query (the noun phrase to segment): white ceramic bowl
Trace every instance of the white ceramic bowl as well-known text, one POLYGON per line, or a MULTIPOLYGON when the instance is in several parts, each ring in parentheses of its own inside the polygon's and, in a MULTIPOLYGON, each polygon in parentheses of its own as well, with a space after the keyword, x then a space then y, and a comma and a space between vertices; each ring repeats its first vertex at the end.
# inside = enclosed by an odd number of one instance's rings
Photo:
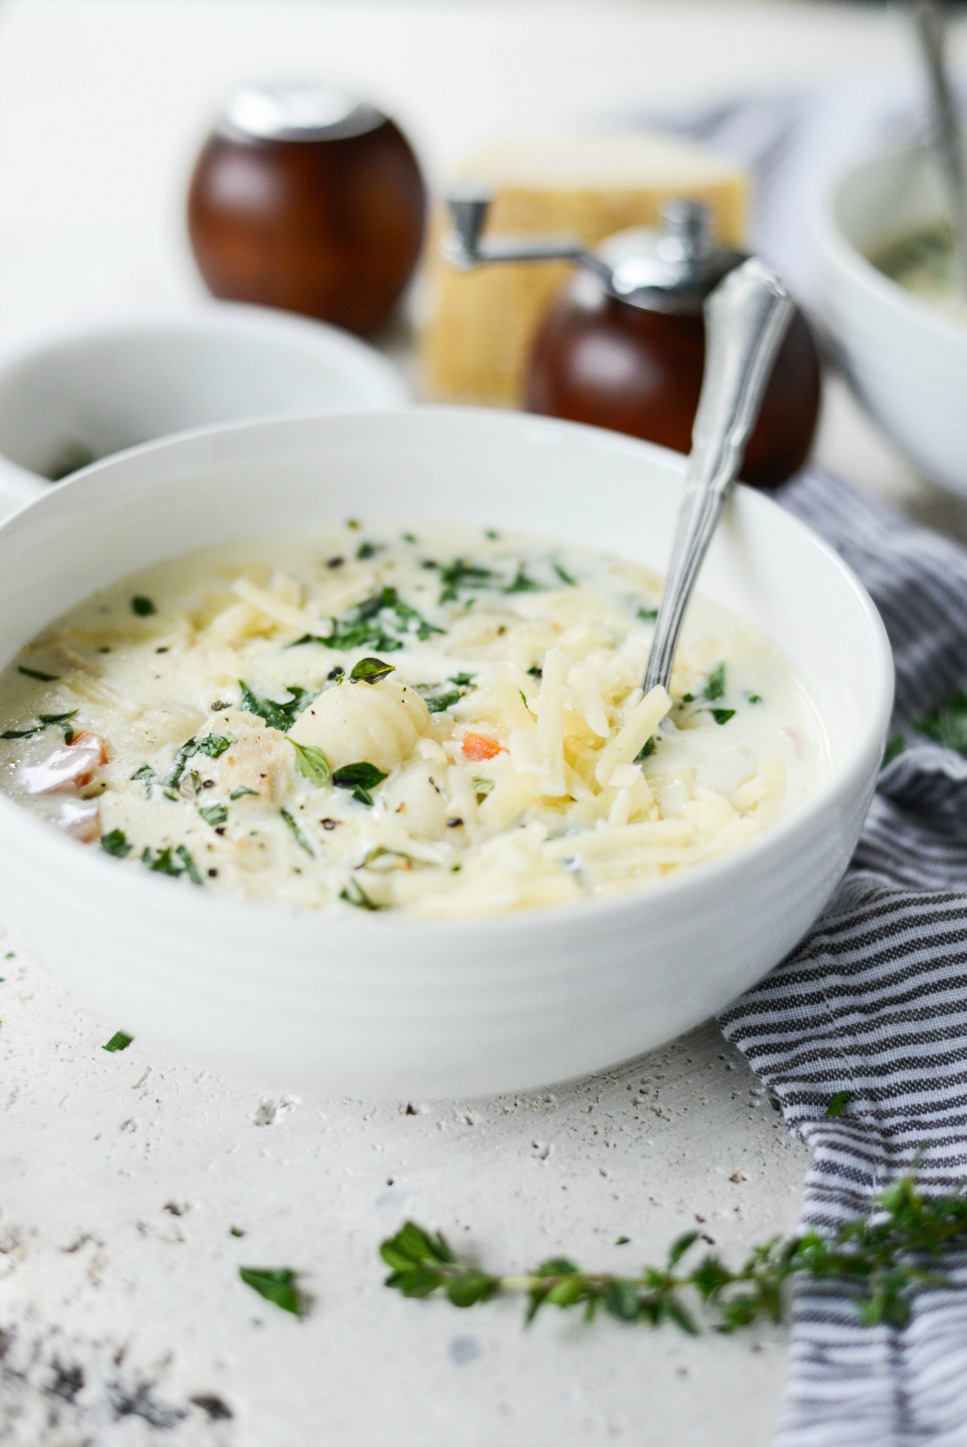
POLYGON ((367 345, 335 327, 265 308, 213 301, 179 317, 125 322, 63 333, 0 353, 0 517, 49 489, 51 473, 67 469, 73 452, 99 458, 166 435, 221 422, 284 414, 394 407, 406 401, 401 379, 388 362, 367 345))
POLYGON ((855 164, 840 175, 820 201, 814 216, 822 311, 854 390, 877 424, 927 477, 959 494, 967 494, 967 328, 906 291, 875 268, 867 258, 880 247, 946 214, 935 167, 921 147, 882 152, 855 164))
MULTIPOLYGON (((703 590, 773 631, 813 691, 834 753, 832 773, 813 798, 747 848, 641 891, 585 904, 484 921, 431 922, 380 915, 333 919, 232 901, 119 866, 98 850, 77 845, 0 795, 0 907, 18 942, 105 1016, 105 1028, 144 1034, 205 1062, 327 1092, 378 1097, 442 1097, 535 1087, 608 1066, 668 1040, 714 1013, 762 976, 801 938, 840 879, 859 834, 881 760, 892 697, 892 658, 879 616, 855 577, 810 531, 762 494, 740 487, 729 505, 703 571, 703 590)), ((682 458, 631 438, 552 420, 490 411, 414 409, 395 413, 289 420, 219 429, 138 449, 83 472, 0 526, 0 667, 65 608, 121 574, 200 545, 333 517, 447 518, 552 533, 664 566, 680 494, 682 458)))

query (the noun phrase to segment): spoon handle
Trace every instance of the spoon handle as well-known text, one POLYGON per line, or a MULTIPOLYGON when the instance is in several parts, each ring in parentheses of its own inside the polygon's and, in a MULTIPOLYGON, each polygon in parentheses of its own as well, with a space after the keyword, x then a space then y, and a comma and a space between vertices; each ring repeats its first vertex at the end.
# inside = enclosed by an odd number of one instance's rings
POLYGON ((946 64, 946 36, 944 22, 939 6, 932 0, 916 0, 913 6, 913 19, 920 47, 931 103, 931 141, 947 194, 954 245, 959 294, 967 299, 967 173, 962 142, 946 64))
POLYGON ((645 692, 660 684, 667 688, 686 606, 726 498, 736 478, 780 344, 794 312, 794 302, 778 277, 754 257, 730 272, 705 301, 706 349, 704 375, 672 555, 643 684, 645 692))

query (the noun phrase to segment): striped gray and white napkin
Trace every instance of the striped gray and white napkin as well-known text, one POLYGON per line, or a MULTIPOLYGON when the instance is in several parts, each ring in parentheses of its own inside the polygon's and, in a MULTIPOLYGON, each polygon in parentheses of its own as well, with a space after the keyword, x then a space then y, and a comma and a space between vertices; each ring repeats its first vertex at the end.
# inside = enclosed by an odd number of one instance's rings
MULTIPOLYGON (((958 690, 967 691, 967 552, 814 470, 787 485, 780 500, 827 539, 861 577, 881 611, 893 645, 897 671, 896 719, 907 745, 884 769, 862 839, 838 895, 803 944, 766 979, 721 1016, 723 1032, 743 1050, 757 1076, 775 1092, 789 1127, 809 1144, 814 1156, 805 1186, 804 1225, 828 1231, 869 1210, 874 1197, 913 1165, 925 1190, 952 1194, 967 1178, 967 756, 933 741, 914 725, 958 690), (844 1114, 830 1119, 825 1106, 841 1090, 849 1093, 844 1114)), ((964 1447, 967 1442, 967 1249, 943 1262, 952 1289, 921 1293, 907 1327, 862 1327, 847 1289, 835 1283, 800 1283, 794 1295, 791 1369, 778 1447, 964 1447)), ((751 246, 777 267, 807 306, 815 295, 808 213, 831 176, 859 150, 916 133, 923 101, 913 87, 882 84, 798 95, 753 96, 660 121, 671 130, 716 144, 751 165, 758 184, 751 246)))
MULTIPOLYGON (((953 1193, 967 1177, 967 758, 919 733, 914 723, 967 684, 967 552, 813 470, 787 486, 782 501, 835 547, 863 580, 881 611, 894 648, 897 671, 897 727, 907 740, 903 751, 884 768, 865 831, 839 894, 802 945, 758 986, 725 1012, 719 1024, 779 1100, 787 1123, 814 1151, 805 1189, 804 1224, 828 1231, 869 1210, 874 1197, 916 1162, 919 1181, 929 1192, 953 1193), (824 1115, 830 1098, 848 1091, 846 1110, 835 1119, 824 1115)), ((780 1447, 920 1447, 963 1447, 967 1440, 967 1249, 943 1261, 953 1289, 920 1294, 907 1327, 862 1327, 847 1289, 827 1283, 801 1284, 794 1295, 790 1377, 780 1447)))

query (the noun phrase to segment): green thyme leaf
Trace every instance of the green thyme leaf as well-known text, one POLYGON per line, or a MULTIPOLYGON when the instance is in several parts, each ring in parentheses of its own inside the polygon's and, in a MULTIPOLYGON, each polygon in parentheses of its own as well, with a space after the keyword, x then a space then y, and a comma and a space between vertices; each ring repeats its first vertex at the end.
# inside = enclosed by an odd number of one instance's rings
POLYGON ((210 806, 200 807, 198 811, 201 818, 212 827, 220 827, 226 823, 229 816, 227 807, 223 804, 219 803, 210 806))
POLYGON ((136 615, 140 617, 144 617, 155 615, 157 611, 156 606, 151 598, 141 595, 135 595, 130 601, 131 610, 136 615))
POLYGON ((360 659, 350 671, 350 682, 366 682, 370 684, 375 684, 395 670, 395 666, 373 656, 360 659))
POLYGON ((304 689, 297 685, 287 685, 288 699, 282 702, 261 698, 254 693, 244 681, 238 680, 241 691, 241 707, 263 719, 267 725, 284 733, 288 732, 297 718, 318 696, 318 691, 304 689))
POLYGON ((239 1275, 242 1281, 269 1302, 298 1317, 303 1315, 304 1307, 295 1284, 297 1273, 290 1268, 268 1268, 238 1267, 239 1275))
POLYGON ((323 787, 329 783, 332 776, 332 769, 328 758, 321 748, 302 745, 289 737, 288 741, 294 750, 296 771, 316 787, 323 787))
POLYGON ((59 681, 59 676, 47 673, 24 666, 18 664, 18 672, 25 676, 41 682, 48 682, 59 681))
POLYGON ((100 836, 99 844, 102 850, 112 856, 122 858, 126 857, 131 851, 133 846, 129 842, 123 830, 116 828, 100 836))
POLYGON ((133 1038, 124 1032, 118 1030, 101 1049, 111 1053, 123 1051, 132 1043, 133 1038))
POLYGON ((315 859, 315 853, 311 845, 292 815, 288 810, 281 808, 280 813, 283 820, 301 849, 311 857, 315 859))

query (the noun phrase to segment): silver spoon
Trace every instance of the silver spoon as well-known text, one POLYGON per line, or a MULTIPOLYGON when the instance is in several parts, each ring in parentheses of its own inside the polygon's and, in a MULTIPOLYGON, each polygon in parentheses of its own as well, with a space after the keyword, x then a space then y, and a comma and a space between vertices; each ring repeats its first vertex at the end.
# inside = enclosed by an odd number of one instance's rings
POLYGON ((958 123, 945 60, 945 24, 936 0, 916 0, 912 5, 912 17, 920 48, 931 104, 931 129, 930 140, 944 187, 953 237, 957 289, 961 298, 967 300, 967 176, 961 132, 958 123))
POLYGON ((706 353, 703 380, 671 559, 643 684, 645 693, 659 685, 667 688, 686 607, 723 507, 737 475, 780 344, 795 310, 791 296, 777 276, 754 257, 732 270, 705 300, 706 353))

